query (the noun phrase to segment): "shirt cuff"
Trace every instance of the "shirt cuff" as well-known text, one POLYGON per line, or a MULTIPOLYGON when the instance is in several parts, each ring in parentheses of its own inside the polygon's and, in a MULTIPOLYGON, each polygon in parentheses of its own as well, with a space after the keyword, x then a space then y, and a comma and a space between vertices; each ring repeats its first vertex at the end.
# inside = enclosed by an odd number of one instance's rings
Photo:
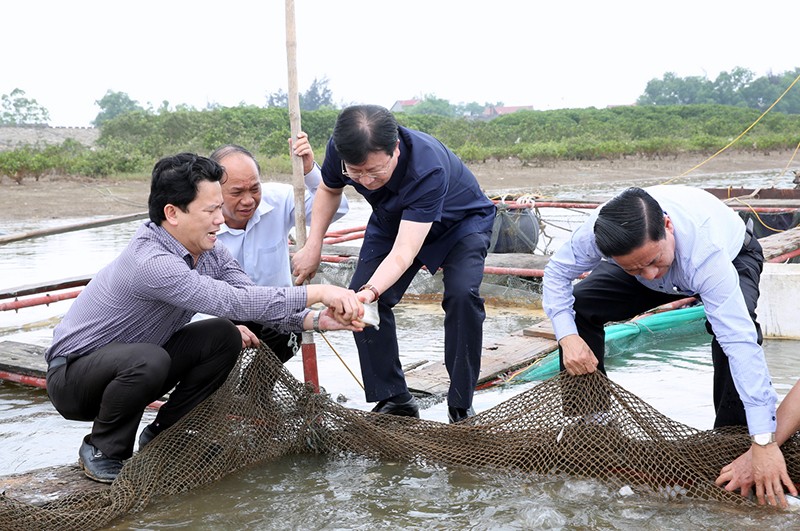
POLYGON ((306 286, 297 286, 301 289, 293 289, 287 290, 287 298, 288 308, 295 309, 295 313, 289 316, 287 324, 290 331, 303 331, 303 322, 305 317, 310 310, 306 309, 307 301, 307 291, 306 286))
POLYGON ((560 341, 564 336, 577 334, 577 328, 574 319, 574 317, 567 312, 565 312, 554 316, 551 320, 552 326, 557 340, 560 341))
POLYGON ((312 168, 308 173, 304 174, 304 182, 306 187, 310 190, 316 190, 321 182, 322 180, 321 170, 319 166, 315 161, 312 168))
POLYGON ((745 409, 747 419, 748 429, 750 435, 764 433, 774 433, 777 427, 776 416, 776 409, 774 405, 768 406, 753 406, 745 409))

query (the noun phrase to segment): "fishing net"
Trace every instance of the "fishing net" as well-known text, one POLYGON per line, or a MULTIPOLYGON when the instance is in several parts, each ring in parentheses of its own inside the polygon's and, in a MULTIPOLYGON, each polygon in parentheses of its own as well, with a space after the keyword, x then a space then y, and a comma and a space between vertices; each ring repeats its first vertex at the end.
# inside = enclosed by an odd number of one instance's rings
POLYGON ((489 250, 490 253, 533 253, 537 246, 540 227, 540 221, 537 214, 533 212, 531 208, 509 208, 506 203, 498 203, 494 222, 489 250))
MULTIPOLYGON (((339 455, 357 454, 371 458, 477 469, 514 470, 537 475, 596 478, 646 497, 677 498, 687 497, 736 504, 752 504, 747 499, 713 485, 719 469, 746 450, 750 443, 743 429, 700 431, 670 420, 599 373, 577 377, 560 374, 456 426, 428 420, 383 415, 345 408, 322 394, 316 394, 287 371, 267 348, 246 349, 223 387, 126 462, 117 480, 107 490, 78 492, 38 506, 0 496, 0 527, 7 529, 90 529, 103 527, 124 514, 144 509, 149 503, 215 481, 241 468, 266 463, 291 454, 312 453, 339 455)), ((794 438, 783 446, 790 475, 800 478, 800 447, 794 438)))

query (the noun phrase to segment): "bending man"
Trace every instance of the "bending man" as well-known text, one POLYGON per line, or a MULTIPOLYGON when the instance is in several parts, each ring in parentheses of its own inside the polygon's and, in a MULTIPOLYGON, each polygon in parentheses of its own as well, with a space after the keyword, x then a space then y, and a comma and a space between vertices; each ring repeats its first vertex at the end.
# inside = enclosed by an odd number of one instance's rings
POLYGON ((688 296, 700 296, 707 318, 706 328, 712 335, 712 357, 714 368, 714 386, 715 426, 748 426, 752 439, 753 467, 759 501, 786 504, 781 483, 793 490, 780 449, 773 441, 776 428, 776 393, 772 386, 761 342, 761 334, 755 311, 759 294, 759 281, 764 258, 759 244, 736 213, 711 194, 699 189, 683 186, 656 186, 646 189, 630 188, 596 210, 590 217, 552 257, 545 269, 543 288, 545 310, 553 325, 560 348, 561 368, 574 376, 599 370, 604 372, 604 325, 609 322, 625 320, 652 308, 688 296), (572 282, 587 270, 592 272, 573 288, 572 282))

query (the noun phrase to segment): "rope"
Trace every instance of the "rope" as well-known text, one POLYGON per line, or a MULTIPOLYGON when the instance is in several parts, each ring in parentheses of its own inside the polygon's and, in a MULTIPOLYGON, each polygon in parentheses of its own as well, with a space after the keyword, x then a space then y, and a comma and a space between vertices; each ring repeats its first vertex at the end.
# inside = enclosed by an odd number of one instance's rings
POLYGON ((324 332, 319 332, 319 334, 325 341, 331 349, 336 356, 344 366, 350 374, 363 390, 365 390, 363 383, 362 383, 350 368, 345 361, 338 352, 333 346, 327 338, 324 332))
POLYGON ((683 177, 704 165, 719 155, 741 139, 746 134, 765 116, 773 109, 775 105, 781 101, 783 97, 787 94, 800 79, 800 75, 798 75, 785 91, 748 127, 744 131, 722 148, 705 160, 685 172, 662 183, 663 184, 667 184, 681 177, 683 177))

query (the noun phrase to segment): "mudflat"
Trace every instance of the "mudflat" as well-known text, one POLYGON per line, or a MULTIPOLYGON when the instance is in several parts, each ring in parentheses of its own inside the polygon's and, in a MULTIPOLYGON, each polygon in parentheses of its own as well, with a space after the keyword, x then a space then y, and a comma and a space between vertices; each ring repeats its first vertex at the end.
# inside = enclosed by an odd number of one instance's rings
MULTIPOLYGON (((619 181, 621 187, 634 183, 641 185, 656 184, 691 171, 692 175, 753 171, 776 171, 800 169, 800 159, 792 159, 793 151, 771 152, 738 152, 723 153, 713 158, 692 154, 656 158, 634 157, 610 160, 584 161, 556 161, 537 164, 525 163, 515 159, 493 160, 469 165, 487 194, 522 193, 553 195, 560 184, 601 183, 612 184, 619 181)), ((42 177, 37 181, 29 177, 18 184, 6 177, 0 178, 0 228, 5 220, 32 221, 90 216, 115 216, 146 211, 149 192, 149 178, 94 178, 55 175, 42 177)), ((291 175, 266 175, 267 180, 291 183, 291 175)), ((783 177, 780 186, 790 186, 791 177, 783 177)))

